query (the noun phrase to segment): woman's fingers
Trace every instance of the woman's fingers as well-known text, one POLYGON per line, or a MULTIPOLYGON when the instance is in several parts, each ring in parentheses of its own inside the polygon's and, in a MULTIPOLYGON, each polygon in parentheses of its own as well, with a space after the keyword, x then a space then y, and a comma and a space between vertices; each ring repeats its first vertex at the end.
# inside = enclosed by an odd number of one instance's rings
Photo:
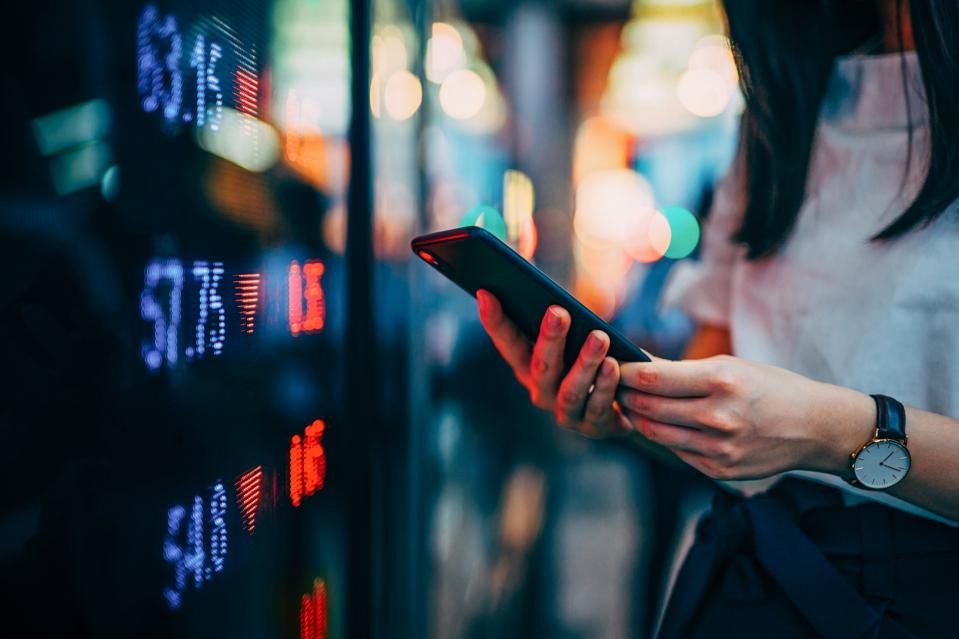
POLYGON ((613 405, 619 381, 619 366, 615 359, 607 356, 602 362, 595 380, 594 387, 587 400, 583 420, 586 426, 592 431, 590 434, 602 435, 618 422, 613 405))
POLYGON ((530 363, 531 386, 530 391, 535 405, 547 409, 552 407, 563 366, 563 354, 570 322, 569 312, 560 307, 551 305, 543 317, 538 338, 533 348, 530 363))
POLYGON ((528 342, 516 326, 506 317, 498 300, 490 292, 483 290, 479 290, 476 295, 481 323, 486 331, 490 336, 497 350, 510 366, 519 380, 526 385, 529 381, 530 349, 528 342))
POLYGON ((716 389, 717 379, 717 364, 710 360, 689 360, 679 361, 655 360, 650 362, 625 363, 621 367, 621 383, 628 387, 651 394, 673 397, 701 397, 706 396, 716 389))
POLYGON ((611 426, 619 425, 621 429, 627 428, 616 404, 616 394, 620 379, 620 366, 614 359, 606 357, 610 341, 608 335, 598 330, 589 334, 575 362, 565 377, 560 379, 564 366, 563 356, 571 320, 569 313, 561 307, 551 306, 544 315, 537 340, 532 349, 524 336, 504 313, 498 300, 489 291, 479 290, 476 295, 481 322, 501 356, 509 363, 518 379, 529 389, 534 402, 538 407, 554 410, 559 424, 572 427, 594 436, 607 434, 611 426))
POLYGON ((677 398, 660 396, 639 391, 626 387, 620 387, 617 393, 617 398, 622 406, 631 412, 656 421, 686 427, 700 428, 711 414, 707 398, 677 398))
POLYGON ((674 450, 712 457, 723 444, 720 437, 716 434, 687 427, 664 423, 638 414, 632 413, 627 410, 627 417, 638 432, 651 441, 674 450))
POLYGON ((561 425, 574 425, 582 419, 590 389, 593 385, 599 367, 606 355, 609 345, 609 337, 601 331, 592 331, 588 336, 575 362, 561 383, 557 394, 556 407, 557 419, 561 425))

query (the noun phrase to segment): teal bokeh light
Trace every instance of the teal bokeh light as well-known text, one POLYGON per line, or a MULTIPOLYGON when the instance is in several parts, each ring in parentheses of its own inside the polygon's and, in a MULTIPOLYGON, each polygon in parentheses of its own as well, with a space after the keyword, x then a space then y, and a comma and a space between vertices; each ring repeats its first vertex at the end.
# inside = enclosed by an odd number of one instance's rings
POLYGON ((662 208, 662 213, 669 223, 671 235, 669 246, 664 255, 665 257, 673 259, 682 259, 691 254, 698 244, 700 239, 700 227, 698 218, 690 211, 680 206, 670 206, 662 208))
POLYGON ((494 235, 501 240, 507 242, 507 227, 504 218, 496 208, 488 205, 478 205, 469 210, 463 217, 461 221, 461 226, 477 226, 482 228, 494 235))

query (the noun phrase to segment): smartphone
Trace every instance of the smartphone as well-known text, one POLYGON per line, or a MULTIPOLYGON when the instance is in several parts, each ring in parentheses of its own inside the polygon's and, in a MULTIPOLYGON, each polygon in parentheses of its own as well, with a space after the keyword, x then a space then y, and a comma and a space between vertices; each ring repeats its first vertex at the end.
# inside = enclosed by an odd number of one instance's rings
POLYGON ((470 226, 435 233, 414 238, 411 245, 415 254, 474 297, 478 289, 485 289, 498 298, 505 313, 532 343, 537 339, 543 317, 550 305, 561 306, 569 312, 572 320, 565 347, 564 364, 568 369, 573 363, 591 330, 601 330, 610 337, 609 355, 621 362, 649 362, 648 355, 580 302, 566 290, 496 237, 480 227, 470 226))
MULTIPOLYGON (((469 226, 416 237, 410 244, 416 255, 474 297, 478 289, 486 289, 498 298, 507 316, 515 323, 531 343, 537 339, 542 318, 551 304, 561 306, 570 313, 572 321, 565 347, 564 362, 567 369, 573 364, 590 331, 603 330, 610 338, 609 355, 621 362, 650 362, 650 357, 645 352, 581 303, 575 297, 496 237, 482 228, 469 226)), ((631 441, 651 457, 674 468, 692 469, 667 448, 654 443, 634 432, 630 437, 631 441)), ((719 487, 730 492, 736 492, 720 482, 719 487)))

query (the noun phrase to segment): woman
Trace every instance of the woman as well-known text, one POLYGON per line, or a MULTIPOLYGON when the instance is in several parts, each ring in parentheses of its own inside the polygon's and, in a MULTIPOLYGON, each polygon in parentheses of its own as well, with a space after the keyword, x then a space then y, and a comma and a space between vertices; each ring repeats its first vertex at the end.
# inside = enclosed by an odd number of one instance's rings
POLYGON ((570 318, 562 308, 549 308, 532 349, 486 291, 478 294, 481 322, 538 407, 554 412, 561 424, 591 435, 637 433, 671 449, 681 459, 711 477, 724 480, 772 478, 773 488, 747 497, 718 497, 712 514, 703 519, 667 607, 660 636, 930 637, 955 635, 952 608, 959 597, 955 580, 959 561, 959 419, 959 353, 959 225, 954 206, 959 194, 959 3, 954 0, 814 1, 726 0, 726 15, 747 103, 738 158, 716 195, 697 272, 674 278, 672 290, 699 325, 685 361, 618 362, 606 356, 609 338, 598 331, 589 337, 572 369, 562 377, 561 355, 570 318))

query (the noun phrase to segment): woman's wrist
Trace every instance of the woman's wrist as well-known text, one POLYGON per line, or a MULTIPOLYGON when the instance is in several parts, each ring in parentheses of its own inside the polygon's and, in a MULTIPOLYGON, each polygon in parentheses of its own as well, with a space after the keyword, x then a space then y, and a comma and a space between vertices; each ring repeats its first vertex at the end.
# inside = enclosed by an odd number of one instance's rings
POLYGON ((850 475, 850 455, 869 440, 875 429, 875 402, 869 395, 851 389, 828 384, 820 384, 812 420, 819 445, 819 450, 814 459, 809 460, 808 469, 843 476, 850 475))

